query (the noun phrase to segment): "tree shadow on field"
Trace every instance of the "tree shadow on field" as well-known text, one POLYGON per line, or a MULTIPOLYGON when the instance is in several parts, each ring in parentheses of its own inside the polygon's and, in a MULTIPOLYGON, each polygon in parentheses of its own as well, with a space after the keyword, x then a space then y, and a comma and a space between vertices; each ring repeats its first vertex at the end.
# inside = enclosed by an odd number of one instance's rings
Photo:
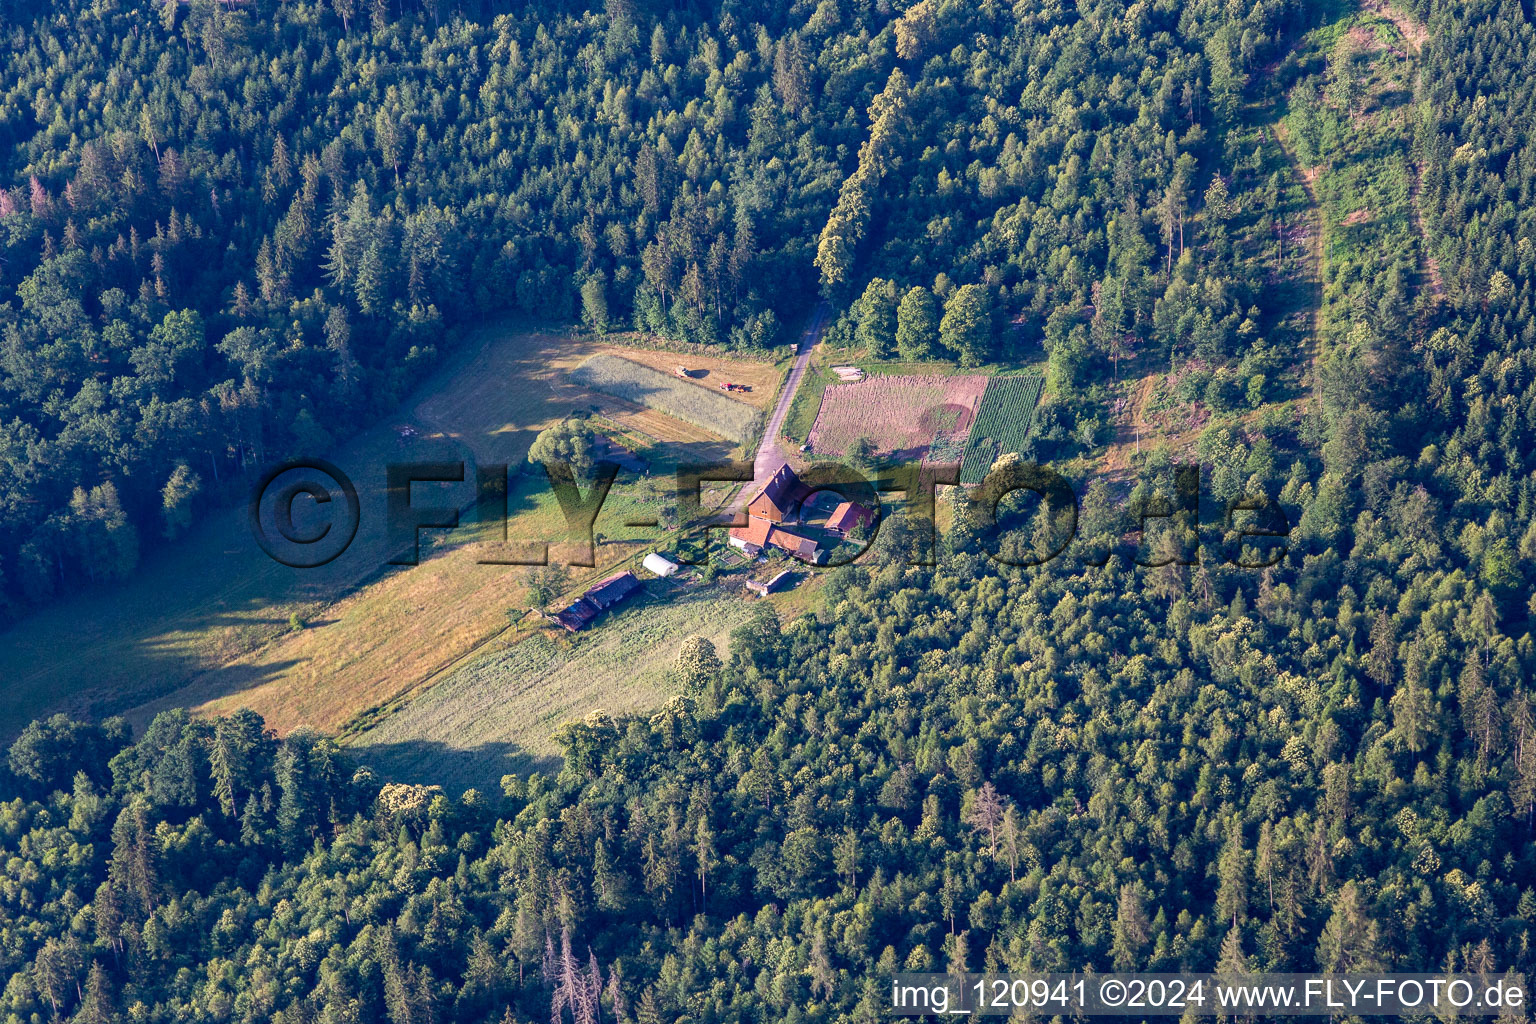
POLYGON ((560 770, 564 762, 558 756, 536 754, 513 742, 493 741, 462 748, 452 747, 437 741, 412 740, 346 747, 348 755, 360 765, 370 766, 382 779, 393 782, 443 786, 444 790, 455 795, 471 787, 486 793, 498 793, 501 778, 509 774, 526 775, 536 771, 552 775, 560 770))
POLYGON ((181 707, 194 706, 203 700, 251 690, 280 677, 302 663, 302 658, 256 663, 238 662, 216 668, 193 678, 188 685, 145 702, 141 691, 127 690, 101 694, 88 708, 89 716, 98 719, 112 715, 122 715, 139 735, 159 713, 181 707))

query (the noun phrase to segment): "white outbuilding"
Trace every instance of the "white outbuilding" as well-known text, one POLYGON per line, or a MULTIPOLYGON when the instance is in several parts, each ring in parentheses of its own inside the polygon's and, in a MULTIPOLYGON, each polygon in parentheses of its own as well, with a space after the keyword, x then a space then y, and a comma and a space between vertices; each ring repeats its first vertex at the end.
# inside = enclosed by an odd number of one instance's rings
POLYGON ((647 555, 642 562, 644 568, 658 577, 669 577, 679 571, 680 565, 658 552, 654 552, 647 555))

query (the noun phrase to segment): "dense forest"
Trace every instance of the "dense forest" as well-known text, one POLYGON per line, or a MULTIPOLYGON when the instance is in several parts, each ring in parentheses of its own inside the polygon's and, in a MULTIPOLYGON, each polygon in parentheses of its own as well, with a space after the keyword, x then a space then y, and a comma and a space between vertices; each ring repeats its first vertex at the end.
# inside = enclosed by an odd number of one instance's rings
MULTIPOLYGON (((1084 488, 1080 548, 1108 554, 1019 568, 988 557, 986 525, 961 502, 935 568, 908 566, 899 527, 883 532, 873 559, 827 580, 824 612, 779 622, 766 607, 721 650, 691 640, 678 659, 679 696, 656 714, 565 726, 563 770, 460 794, 384 782, 322 737, 273 737, 253 714, 208 721, 166 712, 135 742, 122 723, 36 722, 10 747, 0 823, 6 870, 0 889, 0 1015, 12 1021, 811 1021, 881 1017, 880 977, 898 969, 1536 970, 1536 701, 1536 309, 1536 33, 1520 3, 1483 0, 1403 5, 1429 26, 1412 80, 1413 132, 1391 144, 1376 138, 1348 46, 1310 57, 1290 47, 1325 9, 1297 3, 825 1, 787 5, 609 3, 604 11, 438 4, 135 4, 101 0, 5 9, 6 262, 0 460, 7 586, 15 601, 43 599, 86 564, 103 574, 132 563, 139 536, 184 527, 197 493, 395 399, 452 338, 456 318, 503 308, 755 346, 820 289, 846 311, 833 330, 878 350, 986 363, 1044 345, 1051 373, 1038 454, 1067 459, 1103 439, 1098 395, 1136 353, 1175 365, 1222 420, 1198 443, 1217 497, 1273 492, 1296 527, 1284 562, 1246 571, 1214 557, 1135 569, 1115 497, 1102 485, 1084 488), (1263 416, 1296 336, 1295 252, 1276 216, 1299 189, 1266 149, 1254 109, 1280 90, 1291 144, 1319 166, 1369 158, 1382 209, 1376 245, 1334 253, 1318 292, 1316 397, 1295 423, 1263 416)), ((1020 534, 1020 551, 1050 547, 1049 509, 1020 534)), ((1151 458, 1137 494, 1168 491, 1166 460, 1151 458)))
MULTIPOLYGON (((909 359, 948 357, 975 364, 1049 345, 1055 394, 1069 396, 1154 339, 1172 357, 1233 364, 1212 390, 1215 401, 1241 404, 1254 378, 1274 375, 1272 229, 1280 177, 1252 160, 1239 124, 1245 89, 1305 23, 1306 6, 1291 1, 1254 4, 1023 5, 837 0, 781 6, 723 2, 706 10, 615 0, 598 13, 550 3, 469 9, 419 2, 73 2, 9 4, 0 16, 9 56, 0 74, 0 238, 0 510, 0 589, 13 611, 133 571, 142 548, 182 534, 203 507, 243 493, 247 471, 291 454, 316 454, 359 421, 391 409, 471 319, 500 312, 756 349, 777 343, 821 288, 846 310, 833 333, 909 359), (1209 222, 1197 245, 1191 223, 1198 209, 1209 222)), ((1043 437, 1092 445, 1103 425, 1090 400, 1049 405, 1043 437)))

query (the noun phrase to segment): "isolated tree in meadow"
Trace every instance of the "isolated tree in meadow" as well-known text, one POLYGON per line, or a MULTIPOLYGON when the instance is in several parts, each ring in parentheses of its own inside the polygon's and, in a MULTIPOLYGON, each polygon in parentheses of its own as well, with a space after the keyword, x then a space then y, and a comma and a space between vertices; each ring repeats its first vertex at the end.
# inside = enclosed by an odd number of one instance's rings
POLYGON ((551 564, 541 567, 532 573, 528 587, 528 598, 532 607, 536 608, 544 606, 567 590, 570 585, 570 573, 564 566, 551 564))
POLYGON ((722 664, 713 642, 704 636, 695 635, 687 638, 680 647, 676 662, 676 668, 680 678, 687 689, 698 690, 721 669, 722 664))
POLYGON ((939 313, 934 295, 926 287, 918 286, 908 291, 903 297, 898 307, 895 339, 900 358, 905 361, 921 361, 935 358, 939 329, 939 313))
POLYGON ((572 418, 555 424, 541 432, 530 447, 527 458, 529 462, 568 465, 578 475, 587 474, 595 463, 594 447, 596 442, 596 434, 584 420, 572 418))
POLYGON ((847 455, 850 461, 858 468, 867 469, 872 465, 876 447, 872 439, 866 435, 860 435, 850 444, 847 455))

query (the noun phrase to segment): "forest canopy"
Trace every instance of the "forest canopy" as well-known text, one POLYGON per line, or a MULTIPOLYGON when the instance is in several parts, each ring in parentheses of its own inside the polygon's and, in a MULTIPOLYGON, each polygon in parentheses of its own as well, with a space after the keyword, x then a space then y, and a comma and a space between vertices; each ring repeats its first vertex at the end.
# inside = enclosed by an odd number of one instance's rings
MULTIPOLYGON (((645 3, 194 3, 62 2, 5 7, 0 212, 0 567, 16 607, 123 572, 251 469, 389 408, 475 317, 507 311, 752 349, 821 295, 838 311, 829 338, 888 357, 986 364, 1040 355, 1047 382, 1031 452, 1083 482, 1079 532, 1088 555, 1017 568, 985 556, 977 522, 957 500, 936 567, 908 565, 897 519, 866 562, 828 576, 817 607, 780 619, 766 602, 718 648, 699 637, 682 645, 674 698, 649 715, 592 715, 560 728, 560 768, 460 793, 381 778, 328 737, 272 734, 256 715, 160 714, 136 740, 121 720, 43 719, 14 739, 1 783, 0 1019, 20 1021, 873 1021, 884 1013, 879 979, 906 970, 1520 971, 1536 977, 1536 703, 1536 309, 1536 35, 1519 3, 1420 0, 1392 9, 1423 28, 1415 42, 1335 6, 1259 1, 645 3), (1128 472, 1130 496, 1083 480, 1124 361, 1166 364, 1175 398, 1208 411, 1190 439, 1218 500, 1269 493, 1295 525, 1284 561, 1259 571, 1185 554, 1185 537, 1166 530, 1145 567, 1124 551, 1126 504, 1172 500, 1173 456, 1155 449, 1128 472), (1332 229, 1315 282, 1302 274, 1310 255, 1299 202, 1332 229)), ((1012 541, 1023 551, 1046 544, 1061 510, 1042 506, 1012 541)))

